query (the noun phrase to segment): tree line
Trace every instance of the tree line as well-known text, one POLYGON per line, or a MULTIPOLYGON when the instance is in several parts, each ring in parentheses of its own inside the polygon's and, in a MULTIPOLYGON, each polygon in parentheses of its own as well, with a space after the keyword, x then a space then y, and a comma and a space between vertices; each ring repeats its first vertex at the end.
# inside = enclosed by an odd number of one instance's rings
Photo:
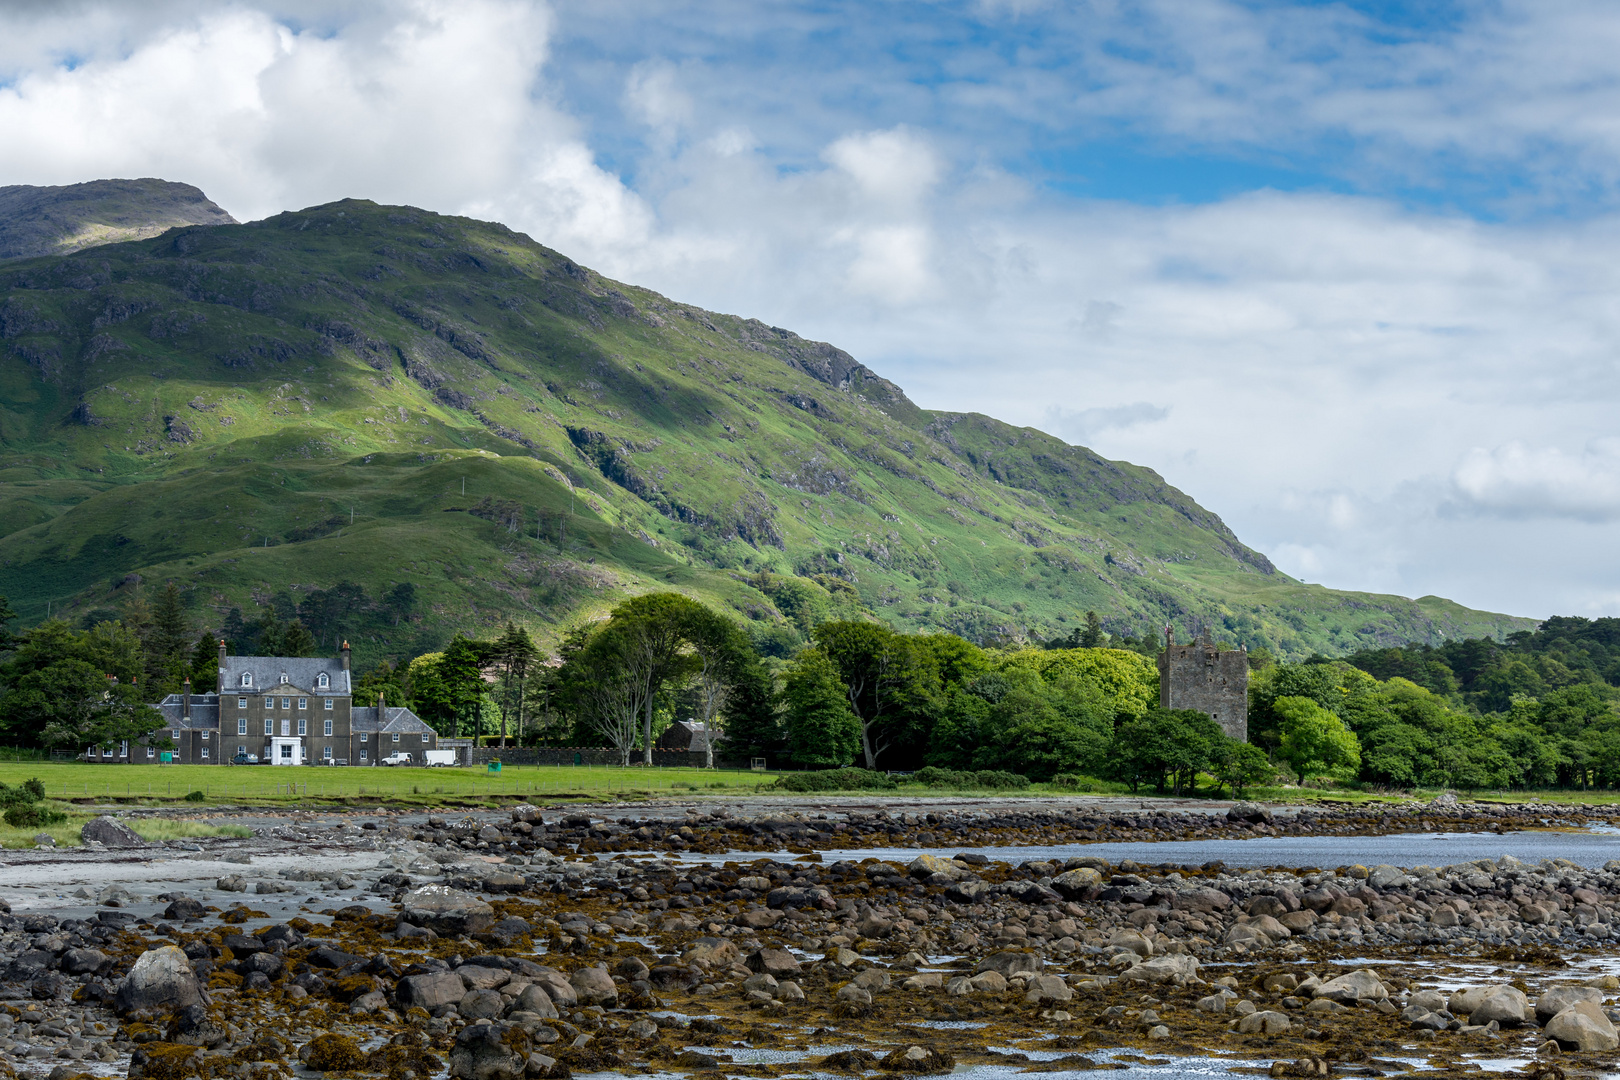
MULTIPOLYGON (((1062 784, 1090 776, 1177 794, 1207 783, 1238 790, 1281 776, 1306 783, 1325 779, 1393 787, 1620 787, 1620 620, 1559 617, 1500 642, 1484 639, 1383 649, 1283 665, 1253 652, 1248 742, 1233 741, 1204 714, 1160 709, 1150 640, 1109 637, 1093 612, 1069 636, 1040 645, 985 648, 952 634, 903 634, 876 620, 840 579, 760 577, 755 582, 784 616, 772 625, 730 617, 674 592, 635 597, 564 635, 553 656, 543 653, 523 628, 510 624, 489 640, 458 634, 442 647, 356 673, 355 703, 410 707, 443 735, 523 745, 613 747, 623 763, 650 762, 658 736, 676 720, 705 726, 710 754, 803 769, 999 771, 1062 784)), ((151 704, 190 680, 195 693, 214 689, 219 634, 233 654, 330 655, 351 628, 409 620, 415 591, 400 585, 373 599, 357 586, 342 583, 293 599, 278 592, 248 615, 232 608, 217 631, 194 628, 175 585, 71 624, 55 619, 10 635, 11 612, 0 598, 0 729, 16 744, 76 747, 138 736, 162 725, 151 704)))

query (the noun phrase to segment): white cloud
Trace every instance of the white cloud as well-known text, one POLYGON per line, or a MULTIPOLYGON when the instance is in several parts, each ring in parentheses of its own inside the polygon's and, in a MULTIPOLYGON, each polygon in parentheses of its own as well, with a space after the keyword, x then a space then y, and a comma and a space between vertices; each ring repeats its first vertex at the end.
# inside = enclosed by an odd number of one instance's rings
POLYGON ((1590 522, 1620 521, 1620 438, 1597 439, 1579 455, 1568 454, 1556 447, 1528 448, 1520 442, 1511 442, 1493 450, 1473 448, 1457 466, 1452 477, 1463 506, 1471 510, 1514 518, 1569 518, 1590 522))

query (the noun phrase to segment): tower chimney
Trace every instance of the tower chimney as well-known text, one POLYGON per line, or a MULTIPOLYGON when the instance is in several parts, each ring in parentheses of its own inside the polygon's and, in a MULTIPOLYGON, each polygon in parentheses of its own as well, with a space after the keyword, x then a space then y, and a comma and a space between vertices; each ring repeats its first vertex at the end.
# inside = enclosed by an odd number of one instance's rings
POLYGON ((191 681, 188 676, 184 681, 181 695, 182 717, 189 722, 191 715, 191 681))
POLYGON ((342 670, 346 671, 350 671, 350 646, 346 639, 341 644, 341 662, 342 670))

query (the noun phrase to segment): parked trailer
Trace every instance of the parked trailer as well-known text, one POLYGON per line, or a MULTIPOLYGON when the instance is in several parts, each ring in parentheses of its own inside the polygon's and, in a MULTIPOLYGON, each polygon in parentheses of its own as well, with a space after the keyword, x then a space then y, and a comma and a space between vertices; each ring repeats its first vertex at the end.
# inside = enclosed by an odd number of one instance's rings
POLYGON ((424 764, 428 766, 457 766, 457 752, 452 749, 441 750, 437 749, 424 750, 424 764))

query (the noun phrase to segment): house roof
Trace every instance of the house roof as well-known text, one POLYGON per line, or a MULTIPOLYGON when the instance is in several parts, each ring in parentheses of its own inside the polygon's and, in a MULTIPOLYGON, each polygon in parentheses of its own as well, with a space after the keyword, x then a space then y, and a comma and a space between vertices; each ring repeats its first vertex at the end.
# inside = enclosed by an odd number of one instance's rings
POLYGON ((155 707, 164 716, 164 726, 171 729, 192 730, 217 730, 219 725, 218 699, 216 695, 193 695, 189 719, 183 716, 180 694, 171 694, 155 707))
POLYGON ((351 693, 350 672, 344 669, 341 659, 333 658, 227 656, 221 671, 220 685, 226 694, 302 692, 313 694, 346 695, 351 693), (318 689, 318 677, 323 673, 328 676, 329 686, 318 689), (242 674, 252 675, 252 686, 242 686, 242 674), (286 684, 281 683, 283 674, 287 679, 286 684))
POLYGON ((379 720, 377 707, 356 707, 351 709, 352 729, 357 733, 429 733, 434 730, 409 709, 401 707, 388 707, 383 710, 383 717, 379 720))
POLYGON ((701 752, 708 750, 712 732, 706 725, 700 722, 688 721, 677 721, 660 736, 658 742, 662 747, 701 752))

